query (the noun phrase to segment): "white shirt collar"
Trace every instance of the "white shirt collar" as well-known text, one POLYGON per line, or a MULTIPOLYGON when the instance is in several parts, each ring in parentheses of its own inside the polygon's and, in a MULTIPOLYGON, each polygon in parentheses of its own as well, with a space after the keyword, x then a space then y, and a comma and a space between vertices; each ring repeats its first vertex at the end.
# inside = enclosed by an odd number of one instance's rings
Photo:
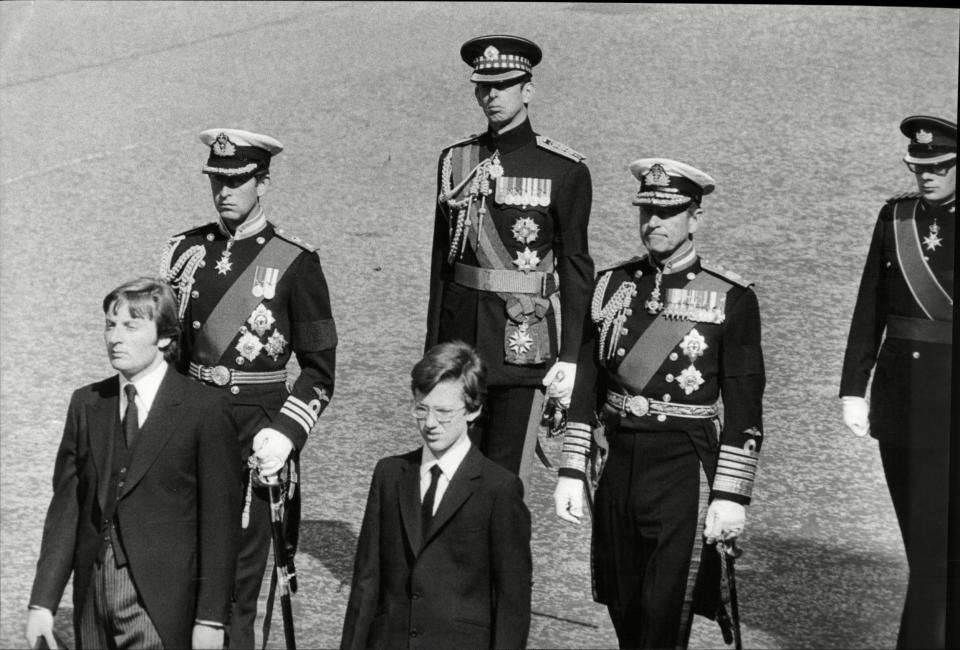
POLYGON ((431 467, 436 464, 440 466, 443 475, 449 481, 462 463, 470 448, 471 443, 468 435, 465 434, 444 453, 440 459, 437 459, 429 448, 425 444, 422 448, 422 456, 420 472, 421 480, 429 473, 431 467))
POLYGON ((155 369, 135 382, 131 382, 119 373, 120 391, 120 406, 121 418, 126 408, 126 399, 124 388, 127 384, 133 383, 137 391, 139 420, 143 421, 153 404, 169 364, 165 361, 155 369))

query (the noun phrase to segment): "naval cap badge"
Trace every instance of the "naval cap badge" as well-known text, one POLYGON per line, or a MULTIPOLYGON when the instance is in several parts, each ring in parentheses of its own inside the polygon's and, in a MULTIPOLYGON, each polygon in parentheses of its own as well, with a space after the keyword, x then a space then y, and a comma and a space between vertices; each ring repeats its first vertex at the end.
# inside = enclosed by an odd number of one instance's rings
POLYGON ((668 187, 670 184, 669 176, 663 167, 660 163, 655 163, 650 169, 644 177, 643 181, 645 185, 661 187, 668 187))
POLYGON ((483 55, 486 59, 491 60, 497 59, 500 54, 498 49, 494 46, 490 44, 484 51, 483 55))
POLYGON ((915 137, 917 144, 930 144, 933 140, 933 136, 932 132, 921 129, 916 132, 915 137))
POLYGON ((233 144, 225 133, 221 132, 217 137, 211 146, 212 151, 216 156, 225 157, 233 156, 236 151, 234 144, 233 144))

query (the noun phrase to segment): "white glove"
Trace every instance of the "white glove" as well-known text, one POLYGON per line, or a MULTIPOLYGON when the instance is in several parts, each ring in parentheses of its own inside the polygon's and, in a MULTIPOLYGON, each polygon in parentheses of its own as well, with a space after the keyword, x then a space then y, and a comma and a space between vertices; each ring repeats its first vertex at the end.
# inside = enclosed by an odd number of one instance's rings
POLYGON ((261 475, 268 476, 276 474, 281 470, 294 447, 292 441, 280 432, 272 428, 267 427, 260 430, 254 437, 252 446, 253 457, 261 475))
POLYGON ((569 407, 576 374, 576 363, 557 361, 550 369, 542 381, 543 386, 547 387, 546 393, 546 397, 557 400, 564 407, 569 407))
POLYGON ((843 412, 843 419, 844 423, 856 436, 861 437, 866 435, 869 431, 869 423, 868 419, 869 411, 869 407, 866 400, 862 397, 850 396, 842 396, 843 412))
POLYGON ((223 648, 224 644, 225 631, 221 628, 216 628, 205 625, 199 623, 195 623, 192 630, 192 639, 191 643, 193 650, 219 650, 223 648))
POLYGON ((579 524, 583 514, 583 501, 584 485, 582 480, 564 476, 558 477, 558 479, 554 494, 555 510, 558 517, 572 523, 579 524))
POLYGON ((25 631, 28 647, 33 648, 36 644, 39 637, 44 637, 48 645, 51 649, 58 648, 53 633, 53 624, 54 618, 52 612, 48 609, 44 607, 31 607, 28 612, 25 631))
POLYGON ((731 540, 742 534, 745 526, 745 507, 741 504, 726 499, 716 499, 709 504, 706 519, 704 533, 708 543, 714 543, 718 540, 731 540))

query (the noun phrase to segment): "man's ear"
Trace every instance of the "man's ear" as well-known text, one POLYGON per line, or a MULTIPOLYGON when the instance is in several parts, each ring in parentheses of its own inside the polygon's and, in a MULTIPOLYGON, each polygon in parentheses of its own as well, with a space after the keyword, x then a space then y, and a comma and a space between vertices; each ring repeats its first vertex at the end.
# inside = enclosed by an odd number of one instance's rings
POLYGON ((466 414, 466 419, 468 423, 473 423, 479 416, 482 410, 482 406, 473 411, 466 414))
POLYGON ((701 219, 703 215, 703 211, 700 207, 688 213, 688 231, 690 235, 696 232, 699 226, 701 219))
POLYGON ((258 197, 262 198, 267 192, 269 188, 270 180, 270 175, 265 175, 257 178, 257 187, 256 189, 258 197))
POLYGON ((522 91, 522 100, 524 104, 529 104, 533 97, 535 93, 535 87, 533 81, 529 81, 524 84, 522 91))

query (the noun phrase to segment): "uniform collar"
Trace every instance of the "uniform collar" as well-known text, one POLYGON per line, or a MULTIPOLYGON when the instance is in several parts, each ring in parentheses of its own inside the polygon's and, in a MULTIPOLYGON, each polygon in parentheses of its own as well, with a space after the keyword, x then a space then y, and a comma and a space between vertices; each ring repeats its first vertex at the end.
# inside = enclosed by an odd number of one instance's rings
POLYGON ((254 236, 266 228, 268 222, 262 206, 256 216, 251 219, 249 218, 239 225, 234 233, 231 234, 229 230, 223 223, 222 218, 218 219, 219 232, 228 238, 239 240, 245 239, 254 236))
POLYGON ((698 258, 693 241, 688 238, 667 258, 662 263, 658 263, 651 254, 649 258, 654 267, 662 271, 664 275, 678 273, 685 270, 694 264, 698 258))
POLYGON ((505 132, 498 135, 491 130, 488 130, 488 135, 490 139, 492 148, 498 150, 502 153, 507 153, 513 151, 530 142, 535 140, 536 135, 533 131, 528 117, 521 123, 515 127, 505 132))

